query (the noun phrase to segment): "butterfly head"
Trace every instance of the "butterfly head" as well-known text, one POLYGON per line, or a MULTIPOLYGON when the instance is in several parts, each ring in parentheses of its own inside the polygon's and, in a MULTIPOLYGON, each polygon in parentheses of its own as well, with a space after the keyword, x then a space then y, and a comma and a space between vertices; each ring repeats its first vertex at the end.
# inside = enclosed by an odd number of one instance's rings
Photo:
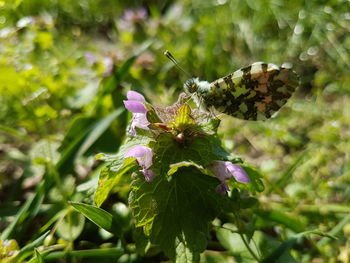
POLYGON ((192 79, 188 79, 184 84, 184 89, 186 93, 194 93, 198 90, 199 84, 198 86, 199 80, 198 78, 190 78, 192 79))

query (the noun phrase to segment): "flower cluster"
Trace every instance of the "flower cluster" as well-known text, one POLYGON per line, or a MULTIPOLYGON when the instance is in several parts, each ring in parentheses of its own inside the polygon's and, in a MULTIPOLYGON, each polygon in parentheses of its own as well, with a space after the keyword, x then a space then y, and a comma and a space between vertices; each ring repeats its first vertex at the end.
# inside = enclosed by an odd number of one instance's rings
POLYGON ((149 169, 152 165, 153 151, 149 147, 137 145, 130 149, 125 155, 125 157, 132 157, 137 159, 138 164, 142 169, 140 170, 143 175, 148 182, 153 180, 154 176, 154 172, 153 171, 149 169))
MULTIPOLYGON (((130 136, 135 136, 137 133, 136 127, 140 129, 149 130, 151 122, 147 118, 147 113, 152 106, 147 104, 144 96, 134 91, 129 91, 127 94, 127 98, 124 102, 125 108, 132 113, 132 118, 129 130, 130 136)), ((213 160, 211 164, 206 168, 212 172, 221 182, 216 189, 218 193, 223 194, 230 190, 226 182, 231 178, 234 178, 237 182, 244 183, 249 183, 250 181, 248 176, 242 167, 227 161, 213 160)), ((185 123, 193 125, 195 122, 189 112, 189 106, 182 108, 178 106, 172 106, 174 107, 169 107, 166 120, 161 123, 156 123, 158 127, 162 128, 167 131, 170 129, 175 129, 178 133, 175 139, 184 134, 184 129, 188 129, 190 126, 185 123), (180 116, 176 115, 180 111, 182 111, 180 116), (186 115, 188 120, 186 123, 186 115)), ((153 160, 154 154, 152 149, 145 146, 139 145, 133 147, 126 153, 124 157, 132 157, 136 159, 138 164, 141 168, 140 171, 144 176, 146 181, 150 182, 154 179, 155 173, 151 168, 153 164, 153 160)), ((195 126, 189 134, 194 134, 194 131, 200 130, 195 126)), ((162 113, 167 111, 165 108, 158 111, 162 113)))
POLYGON ((126 109, 132 112, 133 116, 131 121, 130 130, 131 135, 135 137, 136 133, 135 127, 142 129, 149 130, 148 125, 150 124, 146 117, 147 109, 145 106, 145 100, 144 96, 137 92, 133 91, 129 91, 127 94, 127 99, 129 100, 124 101, 124 106, 125 104, 126 109))
POLYGON ((240 166, 227 161, 213 161, 209 166, 208 168, 213 172, 222 183, 217 187, 217 192, 221 194, 223 194, 230 190, 226 182, 228 180, 233 177, 235 180, 241 183, 249 183, 249 178, 246 173, 240 166))

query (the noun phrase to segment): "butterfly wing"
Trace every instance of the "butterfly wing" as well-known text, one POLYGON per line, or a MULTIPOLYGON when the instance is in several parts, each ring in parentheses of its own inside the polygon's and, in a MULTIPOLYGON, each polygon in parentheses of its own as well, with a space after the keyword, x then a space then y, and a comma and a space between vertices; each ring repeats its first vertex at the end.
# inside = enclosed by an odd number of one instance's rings
POLYGON ((225 77, 218 79, 210 84, 210 91, 204 98, 207 107, 214 107, 219 111, 235 117, 247 120, 261 120, 268 119, 284 105, 294 92, 299 83, 299 76, 291 69, 277 66, 273 64, 269 64, 258 62, 244 68, 240 69, 225 77))

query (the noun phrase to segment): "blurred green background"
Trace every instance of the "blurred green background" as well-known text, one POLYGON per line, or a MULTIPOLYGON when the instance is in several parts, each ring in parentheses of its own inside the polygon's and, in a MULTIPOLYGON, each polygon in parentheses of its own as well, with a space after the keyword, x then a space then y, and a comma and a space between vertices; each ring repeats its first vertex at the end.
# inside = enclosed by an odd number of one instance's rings
MULTIPOLYGON (((350 2, 343 0, 324 1, 242 0, 147 1, 89 0, 84 1, 50 0, 1 0, 0 5, 0 221, 1 239, 14 239, 13 250, 17 251, 50 230, 49 236, 37 243, 46 247, 57 245, 59 250, 111 248, 120 241, 101 231, 96 236, 97 227, 72 210, 67 201, 78 201, 91 203, 101 164, 95 161, 95 154, 102 152, 115 153, 125 135, 128 115, 123 109, 122 101, 129 89, 141 92, 151 104, 166 106, 176 101, 186 78, 162 53, 169 49, 186 70, 204 80, 212 81, 256 61, 278 64, 289 62, 301 77, 301 84, 296 93, 276 117, 265 122, 248 122, 224 116, 220 132, 226 148, 232 153, 257 166, 264 175, 265 191, 257 196, 261 210, 268 213, 259 216, 261 232, 278 243, 299 231, 318 229, 336 236, 337 240, 314 237, 295 247, 291 253, 296 262, 350 262, 350 203, 350 73, 350 2)), ((111 197, 105 208, 116 214, 126 211, 127 191, 124 187, 111 197)), ((225 262, 223 256, 204 252, 203 262, 225 262)), ((118 262, 147 262, 132 254, 122 256, 118 262)), ((20 256, 30 258, 32 252, 22 250, 20 256)), ((229 255, 240 254, 233 248, 227 248, 229 255)), ((5 244, 0 243, 0 251, 5 254, 5 244)), ((106 256, 104 262, 114 262, 110 257, 106 256)))

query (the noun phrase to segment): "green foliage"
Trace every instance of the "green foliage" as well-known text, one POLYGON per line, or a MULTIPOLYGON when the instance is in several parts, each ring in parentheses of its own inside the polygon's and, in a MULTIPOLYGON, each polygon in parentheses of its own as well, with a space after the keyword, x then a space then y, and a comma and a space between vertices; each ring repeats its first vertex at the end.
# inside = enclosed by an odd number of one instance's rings
POLYGON ((218 215, 226 199, 215 192, 217 183, 216 179, 206 176, 192 168, 182 168, 172 175, 172 180, 168 181, 163 177, 159 176, 153 182, 147 183, 142 177, 137 177, 132 183, 132 189, 129 202, 137 222, 136 227, 143 227, 145 232, 150 238, 152 243, 160 245, 161 249, 175 262, 199 262, 199 254, 206 248, 207 240, 208 223, 218 215))
POLYGON ((70 204, 78 211, 89 219, 98 226, 109 232, 117 234, 119 237, 121 234, 120 230, 121 231, 120 227, 116 227, 116 223, 111 214, 97 207, 81 203, 75 202, 71 202, 70 204))
POLYGON ((171 134, 165 133, 157 137, 157 142, 150 142, 150 147, 154 150, 155 158, 155 163, 160 165, 153 168, 161 175, 164 175, 168 173, 169 168, 171 164, 177 163, 183 161, 187 161, 192 162, 203 167, 205 167, 213 160, 219 159, 212 153, 212 142, 210 138, 204 137, 199 137, 194 139, 186 145, 183 145, 176 142, 171 134))
MULTIPOLYGON (((266 262, 294 262, 331 261, 348 262, 350 179, 349 106, 350 79, 348 70, 350 66, 349 7, 347 1, 215 1, 113 1, 89 0, 85 1, 17 0, 0 2, 0 233, 0 262, 10 262, 21 252, 18 262, 62 261, 87 262, 158 262, 166 260, 159 246, 175 260, 174 253, 178 253, 177 261, 197 259, 201 250, 201 262, 257 262, 257 258, 266 262), (148 120, 154 124, 153 133, 170 127, 172 134, 160 135, 159 142, 149 139, 149 130, 132 138, 126 138, 128 115, 123 106, 127 89, 138 90, 154 105, 171 105, 181 90, 186 77, 161 54, 167 49, 171 51, 190 75, 212 81, 252 62, 263 61, 278 64, 289 61, 302 80, 297 92, 277 116, 266 122, 246 122, 223 116, 202 120, 198 127, 182 125, 182 120, 196 113, 185 110, 176 122, 160 128, 159 112, 149 110, 148 120), (179 194, 184 204, 197 213, 204 212, 203 221, 197 225, 180 217, 171 208, 162 206, 152 214, 148 228, 149 236, 145 236, 142 227, 134 228, 135 218, 117 209, 116 204, 127 205, 130 186, 151 190, 157 180, 164 191, 142 196, 139 191, 140 201, 168 194, 170 204, 181 213, 185 208, 174 205, 174 192, 179 194), (232 190, 227 203, 219 203, 213 211, 201 211, 195 202, 203 203, 219 182, 206 167, 212 158, 229 160, 242 166, 249 175, 251 184, 241 184, 232 179, 228 183, 232 190), (147 184, 142 180, 136 160, 124 158, 125 153, 135 145, 154 146, 162 157, 155 157, 164 164, 152 167, 165 176, 147 184), (179 234, 179 223, 185 222, 207 236, 198 234, 199 245, 185 248, 184 235, 179 234), (99 218, 109 226, 112 215, 118 230, 112 231, 114 235, 98 229, 105 223, 97 223, 99 218), (188 192, 203 193, 194 186, 207 184, 210 189, 202 197, 188 192), (189 139, 180 147, 176 140, 182 141, 182 133, 198 135, 189 139), (92 220, 86 220, 71 207, 68 201, 73 201, 84 215, 92 220), (306 229, 319 229, 324 232, 307 233, 306 229), (152 226, 166 226, 155 233, 152 226), (330 233, 338 238, 332 239, 322 233, 330 233), (173 185, 180 182, 187 185, 183 188, 173 185), (241 159, 257 167, 247 166, 241 159), (176 252, 174 240, 180 244, 176 252), (175 189, 166 194, 164 189, 175 189), (93 202, 104 209, 92 206, 93 202)), ((197 235, 190 229, 184 232, 189 238, 197 235)))
POLYGON ((111 171, 112 170, 108 167, 104 167, 100 173, 100 177, 98 182, 98 186, 94 199, 95 202, 98 207, 101 206, 115 186, 121 181, 123 176, 127 176, 130 172, 135 166, 136 165, 135 160, 134 158, 127 158, 126 161, 122 162, 115 172, 111 171))

